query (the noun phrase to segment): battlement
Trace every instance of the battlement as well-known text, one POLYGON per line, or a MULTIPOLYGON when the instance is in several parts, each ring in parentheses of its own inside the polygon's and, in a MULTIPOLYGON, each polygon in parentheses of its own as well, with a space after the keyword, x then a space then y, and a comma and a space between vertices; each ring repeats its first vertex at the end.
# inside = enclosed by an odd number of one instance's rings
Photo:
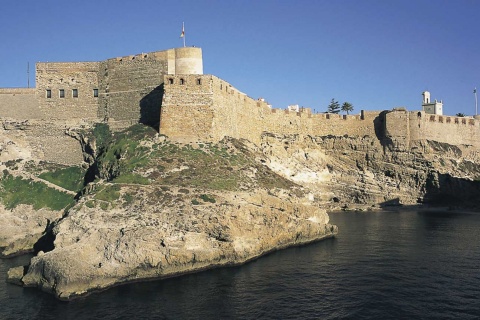
POLYGON ((405 145, 408 145, 410 141, 423 140, 432 140, 457 145, 461 144, 474 146, 480 149, 480 142, 478 138, 480 135, 480 121, 473 118, 449 116, 429 114, 424 111, 420 111, 392 110, 385 115, 386 136, 390 138, 403 140, 405 145))
POLYGON ((362 111, 360 115, 318 114, 313 114, 311 108, 300 108, 296 111, 272 108, 264 99, 253 99, 224 80, 212 75, 165 75, 164 80, 164 97, 162 103, 160 126, 160 133, 165 134, 173 138, 203 141, 217 141, 226 136, 249 139, 254 142, 259 142, 263 132, 269 132, 285 134, 299 134, 322 135, 336 134, 341 135, 374 135, 373 120, 380 112, 366 112, 362 111))
POLYGON ((11 95, 15 96, 16 95, 30 95, 35 94, 35 88, 0 88, 0 94, 11 95))

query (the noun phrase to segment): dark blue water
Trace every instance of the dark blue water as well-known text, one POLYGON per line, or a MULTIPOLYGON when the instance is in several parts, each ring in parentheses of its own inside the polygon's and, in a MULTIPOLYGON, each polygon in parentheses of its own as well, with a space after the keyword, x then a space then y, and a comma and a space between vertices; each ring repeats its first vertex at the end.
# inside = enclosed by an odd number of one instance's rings
MULTIPOLYGON (((480 214, 471 214, 431 212, 427 213, 402 211, 369 213, 333 213, 330 220, 339 226, 339 235, 335 238, 304 246, 276 252, 240 267, 217 269, 166 280, 120 286, 71 302, 60 302, 49 295, 33 289, 24 289, 0 281, 0 319, 343 319, 480 319, 480 214)), ((3 279, 8 267, 20 263, 22 258, 15 260, 0 260, 0 272, 3 279)))

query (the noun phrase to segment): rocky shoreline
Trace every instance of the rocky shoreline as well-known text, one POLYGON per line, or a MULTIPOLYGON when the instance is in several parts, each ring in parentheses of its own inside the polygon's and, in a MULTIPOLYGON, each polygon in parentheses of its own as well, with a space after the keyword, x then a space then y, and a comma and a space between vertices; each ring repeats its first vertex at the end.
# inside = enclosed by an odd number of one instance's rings
MULTIPOLYGON (((247 141, 227 138, 218 143, 184 143, 169 140, 150 128, 138 125, 121 132, 113 133, 103 123, 90 130, 77 130, 75 136, 82 146, 85 162, 83 168, 60 166, 30 158, 2 161, 0 221, 3 228, 0 234, 1 256, 33 251, 36 255, 27 266, 20 266, 9 271, 9 281, 27 287, 37 287, 65 301, 124 283, 164 278, 216 267, 242 264, 272 251, 333 237, 338 231, 336 226, 330 225, 328 211, 339 210, 366 211, 386 208, 393 210, 434 203, 449 208, 478 208, 480 167, 478 155, 466 146, 456 147, 425 141, 407 148, 384 145, 375 137, 320 137, 265 134, 259 146, 247 141)), ((8 146, 21 148, 13 142, 8 146)))
POLYGON ((176 208, 154 214, 156 204, 135 203, 126 208, 100 212, 80 204, 72 209, 53 229, 55 237, 55 249, 49 252, 41 252, 31 260, 30 266, 13 269, 9 274, 9 281, 28 287, 38 287, 44 291, 52 293, 61 300, 68 300, 116 285, 128 282, 169 277, 216 267, 242 264, 275 250, 311 242, 334 236, 338 231, 336 227, 328 224, 329 218, 325 211, 284 197, 270 195, 265 191, 254 193, 236 193, 213 195, 221 204, 207 204, 185 210, 181 217, 173 217, 178 214, 176 208), (132 212, 136 205, 140 215, 132 212))

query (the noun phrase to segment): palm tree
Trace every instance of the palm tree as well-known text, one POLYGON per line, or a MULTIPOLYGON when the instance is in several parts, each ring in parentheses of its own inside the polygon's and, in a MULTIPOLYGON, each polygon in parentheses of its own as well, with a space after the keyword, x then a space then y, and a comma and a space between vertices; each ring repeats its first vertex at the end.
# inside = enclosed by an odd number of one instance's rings
POLYGON ((354 111, 352 110, 354 109, 352 104, 348 102, 344 102, 341 108, 341 111, 346 112, 348 116, 349 112, 350 112, 354 111))

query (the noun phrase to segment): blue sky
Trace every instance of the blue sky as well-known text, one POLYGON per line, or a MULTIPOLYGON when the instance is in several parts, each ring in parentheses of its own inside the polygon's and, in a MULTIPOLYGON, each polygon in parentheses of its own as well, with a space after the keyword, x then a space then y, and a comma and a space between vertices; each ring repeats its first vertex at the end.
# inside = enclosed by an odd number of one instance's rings
POLYGON ((0 56, 0 87, 27 87, 27 62, 30 62, 31 74, 30 84, 34 85, 34 64, 38 61, 98 61, 120 56, 167 49, 183 45, 180 35, 182 22, 185 22, 187 44, 203 48, 204 73, 217 75, 253 98, 263 97, 276 108, 284 108, 289 104, 297 104, 324 112, 332 98, 352 103, 356 113, 362 110, 386 110, 400 106, 413 110, 421 109, 422 91, 430 90, 432 99, 443 100, 445 114, 453 115, 460 112, 470 115, 475 113, 474 87, 480 87, 480 0, 263 0, 215 0, 177 1, 149 0, 135 1, 3 0, 0 12, 1 39, 0 56))

